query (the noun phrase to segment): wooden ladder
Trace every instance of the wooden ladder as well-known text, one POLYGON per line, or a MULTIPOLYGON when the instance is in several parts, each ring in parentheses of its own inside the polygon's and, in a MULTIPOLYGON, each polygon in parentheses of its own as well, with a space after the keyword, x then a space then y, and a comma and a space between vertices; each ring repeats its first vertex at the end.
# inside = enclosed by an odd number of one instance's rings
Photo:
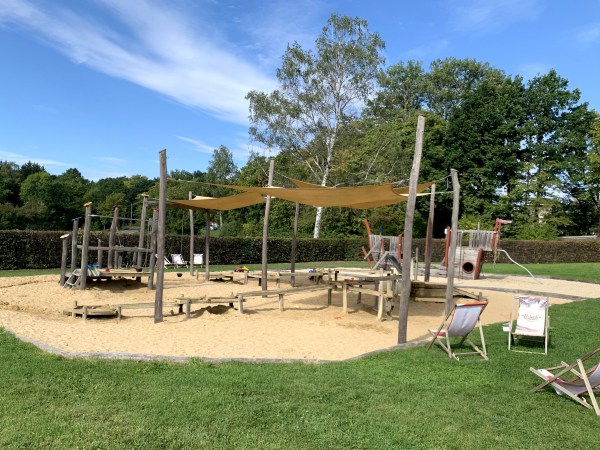
POLYGON ((81 273, 80 269, 75 269, 69 276, 69 277, 65 282, 63 286, 64 288, 71 289, 75 287, 80 285, 80 273, 81 273))

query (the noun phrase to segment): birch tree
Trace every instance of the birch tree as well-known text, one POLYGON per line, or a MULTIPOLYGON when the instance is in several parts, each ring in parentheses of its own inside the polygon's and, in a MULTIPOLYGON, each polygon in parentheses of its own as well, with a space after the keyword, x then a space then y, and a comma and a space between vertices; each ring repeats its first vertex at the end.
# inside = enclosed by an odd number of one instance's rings
MULTIPOLYGON (((344 125, 358 116, 364 104, 373 91, 384 60, 382 53, 384 44, 379 35, 368 31, 366 20, 333 14, 316 40, 314 50, 303 49, 297 42, 289 45, 283 57, 282 64, 275 74, 281 87, 269 94, 255 91, 248 93, 251 126, 249 132, 254 140, 270 148, 277 148, 288 151, 305 164, 315 181, 323 186, 327 186, 335 158, 335 144, 340 131, 344 125)), ((313 232, 314 239, 320 237, 323 209, 318 207, 313 232)))

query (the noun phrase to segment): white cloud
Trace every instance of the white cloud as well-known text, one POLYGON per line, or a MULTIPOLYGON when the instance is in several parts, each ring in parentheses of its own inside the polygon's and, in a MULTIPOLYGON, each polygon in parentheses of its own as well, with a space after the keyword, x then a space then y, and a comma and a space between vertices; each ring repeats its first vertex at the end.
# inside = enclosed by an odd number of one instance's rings
POLYGON ((600 24, 595 24, 586 27, 579 32, 576 37, 579 42, 583 44, 589 44, 593 43, 600 42, 600 24))
POLYGON ((176 136, 177 138, 178 139, 182 141, 193 145, 194 148, 198 151, 202 153, 205 153, 212 154, 215 148, 217 148, 218 147, 208 145, 203 142, 202 141, 187 137, 181 136, 176 136))
POLYGON ((41 165, 47 168, 47 166, 60 167, 68 167, 70 166, 66 163, 59 161, 42 158, 38 158, 34 156, 27 156, 22 154, 5 151, 0 150, 0 160, 4 160, 14 162, 17 164, 21 165, 25 164, 30 161, 41 165))
POLYGON ((537 0, 454 0, 449 3, 452 17, 451 21, 455 28, 461 31, 490 31, 500 29, 514 22, 529 21, 538 17, 541 11, 543 5, 537 0))
POLYGON ((155 0, 98 0, 94 5, 100 7, 103 14, 85 14, 50 3, 37 4, 30 0, 3 0, 0 4, 0 23, 13 23, 30 30, 43 42, 55 48, 79 64, 84 64, 108 75, 126 80, 162 94, 182 104, 202 109, 212 116, 235 123, 246 124, 248 120, 248 104, 244 97, 251 90, 272 91, 275 87, 274 81, 236 53, 234 46, 211 33, 212 28, 191 21, 191 15, 171 4, 169 8, 155 0), (96 17, 110 17, 110 21, 99 23, 96 17))
POLYGON ((127 164, 129 162, 126 160, 121 158, 111 157, 94 157, 93 159, 115 166, 123 166, 127 164))

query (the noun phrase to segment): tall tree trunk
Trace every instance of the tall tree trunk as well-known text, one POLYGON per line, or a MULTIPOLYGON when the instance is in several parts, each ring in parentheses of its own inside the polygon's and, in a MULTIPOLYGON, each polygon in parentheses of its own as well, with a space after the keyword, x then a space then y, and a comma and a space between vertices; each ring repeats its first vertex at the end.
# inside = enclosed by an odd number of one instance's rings
POLYGON ((318 207, 317 210, 315 221, 313 236, 314 239, 318 239, 320 237, 321 227, 322 217, 323 211, 323 207, 318 207))
MULTIPOLYGON (((329 178, 330 172, 332 166, 334 146, 336 140, 337 134, 338 126, 336 125, 332 134, 333 134, 329 141, 327 145, 327 157, 323 174, 323 177, 321 181, 321 186, 326 186, 329 178)), ((316 239, 320 238, 321 227, 323 212, 324 207, 318 207, 317 210, 313 235, 313 238, 316 239)))

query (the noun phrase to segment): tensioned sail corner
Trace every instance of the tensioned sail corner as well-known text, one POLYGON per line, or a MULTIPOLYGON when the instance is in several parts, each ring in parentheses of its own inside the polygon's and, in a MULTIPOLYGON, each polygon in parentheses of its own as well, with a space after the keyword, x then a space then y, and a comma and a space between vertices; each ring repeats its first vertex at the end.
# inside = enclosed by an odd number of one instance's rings
POLYGON ((259 193, 249 192, 245 192, 243 193, 219 198, 207 197, 200 197, 198 196, 190 200, 168 200, 166 205, 185 209, 226 211, 246 207, 265 202, 265 199, 259 193))

